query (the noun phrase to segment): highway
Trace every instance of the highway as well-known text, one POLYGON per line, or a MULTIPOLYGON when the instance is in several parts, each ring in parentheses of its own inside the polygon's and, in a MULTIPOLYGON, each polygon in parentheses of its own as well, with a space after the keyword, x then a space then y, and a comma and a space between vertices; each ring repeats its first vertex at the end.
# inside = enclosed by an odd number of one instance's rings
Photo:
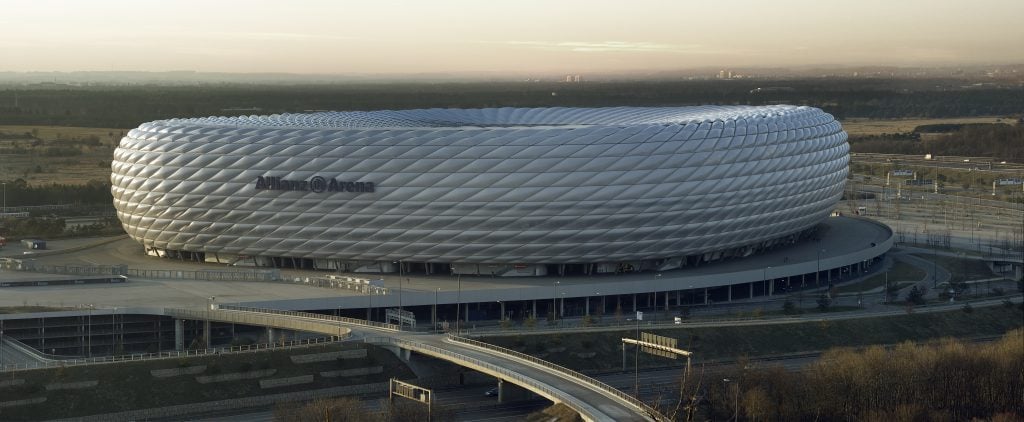
POLYGON ((950 156, 933 156, 929 160, 922 155, 885 154, 875 153, 850 153, 851 161, 858 162, 879 164, 896 163, 919 166, 961 169, 976 171, 987 171, 1004 173, 1024 171, 1024 164, 1005 161, 988 157, 950 156))

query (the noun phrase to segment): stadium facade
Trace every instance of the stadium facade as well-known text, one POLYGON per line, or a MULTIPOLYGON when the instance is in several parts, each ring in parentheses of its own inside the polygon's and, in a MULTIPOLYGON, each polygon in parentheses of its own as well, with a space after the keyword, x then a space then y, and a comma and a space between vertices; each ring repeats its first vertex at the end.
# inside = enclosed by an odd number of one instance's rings
POLYGON ((846 133, 832 116, 816 108, 778 105, 648 108, 516 108, 338 112, 161 120, 144 124, 122 138, 112 163, 112 190, 116 212, 128 234, 153 255, 228 264, 308 268, 360 272, 407 271, 511 276, 663 270, 752 254, 808 236, 833 209, 843 193, 849 159, 846 133))

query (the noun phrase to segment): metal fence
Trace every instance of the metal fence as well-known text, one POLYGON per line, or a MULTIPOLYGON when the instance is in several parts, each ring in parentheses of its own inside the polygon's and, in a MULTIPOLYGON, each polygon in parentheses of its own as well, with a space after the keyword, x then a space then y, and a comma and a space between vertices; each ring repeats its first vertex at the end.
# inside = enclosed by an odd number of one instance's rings
POLYGON ((41 362, 14 364, 0 364, 0 372, 29 370, 47 368, 104 364, 139 361, 193 357, 227 354, 250 353, 262 351, 307 347, 312 345, 338 343, 344 339, 336 336, 321 337, 283 342, 264 343, 216 348, 150 353, 88 358, 62 359, 47 359, 41 362))
POLYGON ((126 265, 46 265, 36 264, 33 260, 5 259, 0 264, 6 269, 68 275, 119 275, 142 278, 174 279, 222 281, 257 281, 268 282, 281 280, 280 271, 276 269, 222 270, 209 269, 191 270, 143 269, 130 268, 126 265))
POLYGON ((524 353, 479 341, 448 334, 448 339, 454 342, 461 343, 497 352, 517 358, 554 371, 590 385, 608 394, 618 397, 636 407, 657 421, 669 421, 671 420, 652 407, 612 386, 581 373, 524 353))
POLYGON ((401 331, 401 327, 398 325, 345 317, 305 312, 280 310, 264 308, 258 308, 224 304, 226 305, 217 305, 217 309, 267 314, 281 315, 321 320, 334 321, 345 324, 391 331, 401 331))

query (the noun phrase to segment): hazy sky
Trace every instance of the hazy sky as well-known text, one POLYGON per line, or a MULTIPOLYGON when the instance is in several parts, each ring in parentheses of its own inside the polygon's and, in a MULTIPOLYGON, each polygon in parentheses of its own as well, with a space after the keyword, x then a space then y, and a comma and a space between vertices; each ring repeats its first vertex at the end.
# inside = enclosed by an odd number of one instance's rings
POLYGON ((231 72, 352 73, 396 73, 486 71, 580 73, 628 70, 660 70, 712 66, 787 66, 817 64, 846 64, 927 65, 1024 62, 1024 0, 867 0, 591 1, 451 1, 445 0, 365 1, 199 1, 31 0, 0 3, 0 71, 142 70, 147 71, 186 70, 231 72))

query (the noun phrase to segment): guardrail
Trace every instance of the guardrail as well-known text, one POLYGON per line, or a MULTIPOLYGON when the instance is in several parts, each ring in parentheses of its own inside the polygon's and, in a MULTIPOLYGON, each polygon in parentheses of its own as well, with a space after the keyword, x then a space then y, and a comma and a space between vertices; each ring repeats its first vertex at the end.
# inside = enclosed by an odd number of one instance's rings
POLYGON ((401 331, 401 327, 398 325, 345 317, 313 313, 294 311, 288 311, 264 308, 248 307, 236 305, 228 305, 217 305, 217 309, 246 312, 281 315, 298 317, 329 321, 336 321, 343 324, 353 325, 391 331, 401 331))
POLYGON ((28 370, 59 367, 91 365, 178 358, 228 354, 251 353, 270 350, 296 348, 319 344, 337 343, 344 340, 336 336, 332 336, 282 342, 264 343, 216 348, 166 352, 134 354, 88 358, 62 359, 49 359, 45 362, 17 364, 0 364, 0 372, 28 370))
POLYGON ((461 343, 497 352, 517 358, 554 371, 590 385, 595 388, 629 403, 657 421, 671 421, 668 417, 662 414, 652 407, 636 398, 625 393, 620 390, 600 381, 576 371, 555 364, 520 352, 471 339, 460 337, 449 333, 448 339, 454 342, 461 343))
POLYGON ((530 379, 512 371, 484 361, 430 345, 392 337, 366 337, 363 342, 374 344, 389 344, 434 355, 438 357, 448 357, 457 361, 465 362, 488 370, 500 375, 503 379, 539 390, 550 397, 557 397, 564 404, 583 416, 588 416, 588 420, 596 420, 590 406, 573 397, 539 384, 536 380, 530 379))
MULTIPOLYGON (((833 311, 795 315, 767 315, 759 317, 688 317, 677 323, 671 320, 650 321, 644 320, 639 327, 647 329, 673 329, 688 328, 712 325, 760 325, 817 322, 833 320, 887 316, 906 314, 905 300, 888 302, 891 310, 866 313, 857 310, 833 311)), ((514 326, 509 328, 491 327, 468 329, 463 327, 460 331, 462 335, 477 337, 568 332, 599 332, 629 330, 635 330, 636 321, 617 323, 596 323, 587 327, 577 323, 554 326, 537 326, 533 328, 514 326)), ((1024 297, 1021 293, 1011 293, 1000 296, 960 299, 953 303, 936 301, 912 306, 915 312, 936 312, 958 310, 967 303, 978 306, 999 306, 1006 300, 1014 300, 1024 297)), ((876 296, 881 297, 883 293, 863 294, 865 298, 876 296)), ((760 305, 764 303, 736 304, 736 306, 760 305)), ((844 298, 855 297, 857 294, 842 294, 844 298)), ((785 301, 784 297, 776 302, 785 301)))

